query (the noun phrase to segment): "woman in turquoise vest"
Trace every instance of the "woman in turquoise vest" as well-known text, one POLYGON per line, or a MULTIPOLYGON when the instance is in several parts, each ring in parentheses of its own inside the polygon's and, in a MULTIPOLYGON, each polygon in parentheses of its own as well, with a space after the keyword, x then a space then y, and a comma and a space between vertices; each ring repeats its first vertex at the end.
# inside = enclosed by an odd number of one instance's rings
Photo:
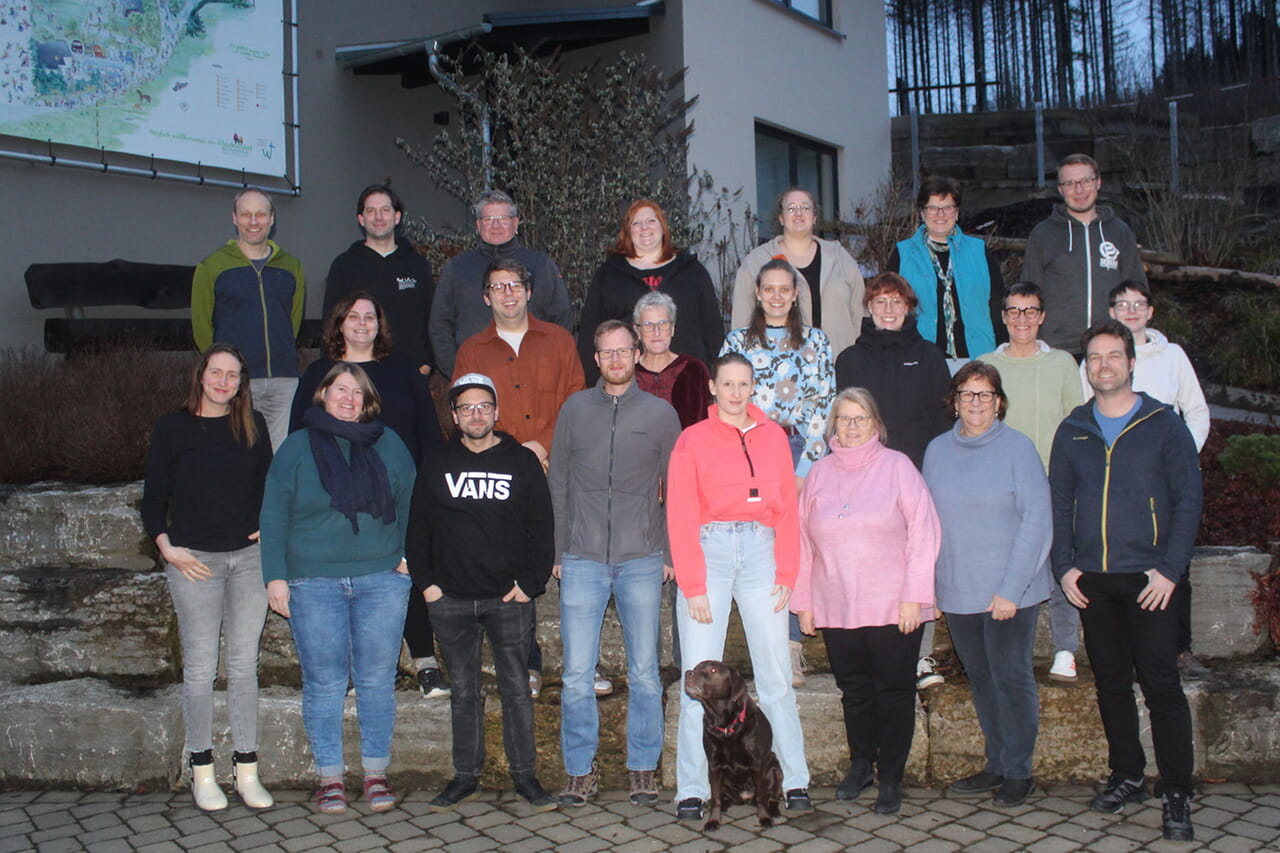
POLYGON ((897 244, 886 265, 886 269, 900 274, 910 283, 919 300, 917 323, 922 337, 936 344, 950 361, 953 373, 961 363, 996 349, 996 333, 1004 330, 1000 321, 1004 284, 998 262, 987 250, 983 240, 962 234, 957 224, 961 195, 960 184, 952 178, 928 177, 922 183, 916 199, 923 223, 911 237, 897 244))

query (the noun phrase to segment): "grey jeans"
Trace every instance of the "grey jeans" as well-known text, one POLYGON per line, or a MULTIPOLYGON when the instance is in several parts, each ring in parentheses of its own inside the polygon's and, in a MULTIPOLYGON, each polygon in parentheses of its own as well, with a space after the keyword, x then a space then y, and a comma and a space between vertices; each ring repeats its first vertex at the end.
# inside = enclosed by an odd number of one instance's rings
POLYGON ((252 379, 250 385, 253 398, 254 408, 262 414, 267 423, 273 452, 277 451, 288 434, 292 405, 299 381, 296 377, 265 377, 252 379))
POLYGON ((238 752, 252 752, 257 750, 257 719, 259 642, 268 606, 261 568, 260 547, 256 544, 231 552, 191 551, 213 572, 210 580, 191 582, 174 565, 166 565, 166 575, 179 626, 183 659, 183 710, 186 751, 199 752, 212 748, 213 691, 218 668, 220 634, 225 637, 226 655, 227 701, 233 747, 238 752))

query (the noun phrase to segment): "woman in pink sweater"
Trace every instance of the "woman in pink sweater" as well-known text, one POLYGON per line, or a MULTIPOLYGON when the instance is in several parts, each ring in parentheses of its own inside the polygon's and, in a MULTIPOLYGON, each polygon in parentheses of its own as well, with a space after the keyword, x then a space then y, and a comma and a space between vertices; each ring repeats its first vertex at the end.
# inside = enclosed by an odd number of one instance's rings
MULTIPOLYGON (((787 435, 750 401, 754 386, 753 368, 743 355, 732 351, 714 361, 710 388, 715 401, 707 418, 684 430, 671 453, 667 482, 667 524, 679 594, 677 608, 682 663, 690 668, 702 661, 722 659, 731 603, 736 601, 747 639, 760 706, 772 725, 774 750, 782 767, 786 810, 793 815, 813 808, 807 791, 809 776, 791 676, 787 605, 798 572, 799 536, 794 468, 787 435)), ((680 820, 699 821, 710 790, 703 740, 703 706, 682 690, 677 747, 677 815, 680 820)))
POLYGON ((934 567, 940 548, 940 524, 924 481, 907 455, 885 447, 885 428, 874 399, 866 389, 850 388, 837 394, 827 426, 831 453, 812 466, 800 497, 801 558, 791 609, 799 614, 802 631, 811 635, 820 626, 842 701, 852 766, 836 792, 837 799, 852 800, 873 782, 873 764, 879 770, 879 793, 873 809, 879 814, 895 814, 901 806, 903 776, 914 730, 915 674, 924 623, 934 619, 934 567))

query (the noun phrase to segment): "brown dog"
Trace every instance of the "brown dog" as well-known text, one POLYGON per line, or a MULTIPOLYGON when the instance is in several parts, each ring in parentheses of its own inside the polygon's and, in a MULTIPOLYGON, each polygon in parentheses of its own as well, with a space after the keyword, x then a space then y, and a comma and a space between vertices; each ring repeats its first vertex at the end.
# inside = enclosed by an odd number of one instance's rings
POLYGON ((710 814, 703 830, 711 831, 719 829, 722 809, 736 804, 754 802, 760 826, 769 827, 779 815, 779 804, 782 794, 782 770, 772 747, 772 728, 766 716, 749 696, 745 679, 734 667, 719 661, 702 661, 685 675, 685 691, 703 706, 703 742, 708 764, 710 789, 710 814))

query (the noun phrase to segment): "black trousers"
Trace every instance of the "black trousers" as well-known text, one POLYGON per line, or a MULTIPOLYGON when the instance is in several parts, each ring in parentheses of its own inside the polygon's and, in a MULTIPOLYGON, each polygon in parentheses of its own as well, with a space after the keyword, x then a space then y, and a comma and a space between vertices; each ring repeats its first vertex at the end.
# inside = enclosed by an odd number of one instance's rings
POLYGON ((1181 685, 1177 663, 1178 599, 1183 593, 1177 587, 1166 610, 1143 610, 1136 599, 1148 580, 1144 573, 1112 574, 1085 572, 1077 584, 1090 603, 1081 612, 1085 643, 1095 676, 1098 706, 1108 742, 1110 771, 1130 780, 1143 778, 1147 761, 1139 738, 1139 720, 1133 684, 1135 672, 1149 712, 1154 750, 1161 781, 1158 792, 1191 793, 1191 778, 1194 764, 1190 709, 1181 685))
POLYGON ((901 784, 915 729, 916 669, 924 626, 903 635, 895 625, 854 628, 823 628, 822 632, 835 680, 841 691, 845 725, 851 760, 863 759, 877 767, 880 783, 901 784))

